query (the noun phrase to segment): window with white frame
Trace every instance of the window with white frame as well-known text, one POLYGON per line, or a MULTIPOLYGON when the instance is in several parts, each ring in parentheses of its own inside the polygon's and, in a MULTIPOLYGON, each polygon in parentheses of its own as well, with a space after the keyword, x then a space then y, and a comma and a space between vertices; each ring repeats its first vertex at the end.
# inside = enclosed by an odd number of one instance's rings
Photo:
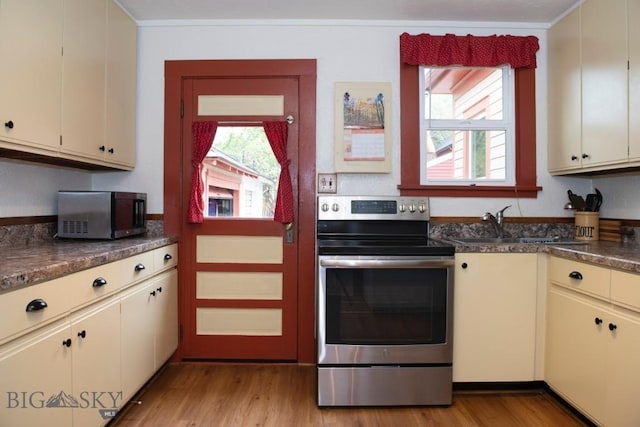
POLYGON ((510 186, 515 184, 515 141, 514 82, 513 71, 509 66, 495 67, 430 67, 422 66, 420 70, 421 113, 420 118, 420 185, 510 186))

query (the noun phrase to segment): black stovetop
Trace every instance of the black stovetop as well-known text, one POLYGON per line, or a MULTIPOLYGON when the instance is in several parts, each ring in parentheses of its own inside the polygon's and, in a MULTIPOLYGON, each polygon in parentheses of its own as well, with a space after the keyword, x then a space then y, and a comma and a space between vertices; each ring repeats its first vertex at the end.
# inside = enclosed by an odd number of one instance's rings
POLYGON ((455 249, 453 245, 437 240, 428 238, 428 222, 424 221, 318 221, 317 230, 318 255, 368 255, 411 256, 453 256, 455 249))

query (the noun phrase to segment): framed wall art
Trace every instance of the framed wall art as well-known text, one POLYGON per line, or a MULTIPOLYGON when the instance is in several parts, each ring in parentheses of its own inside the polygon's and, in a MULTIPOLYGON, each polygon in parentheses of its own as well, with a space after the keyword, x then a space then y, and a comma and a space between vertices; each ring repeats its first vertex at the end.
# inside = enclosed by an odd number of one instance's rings
POLYGON ((347 173, 391 173, 391 83, 366 82, 362 83, 336 82, 335 87, 335 150, 334 157, 336 172, 347 173))

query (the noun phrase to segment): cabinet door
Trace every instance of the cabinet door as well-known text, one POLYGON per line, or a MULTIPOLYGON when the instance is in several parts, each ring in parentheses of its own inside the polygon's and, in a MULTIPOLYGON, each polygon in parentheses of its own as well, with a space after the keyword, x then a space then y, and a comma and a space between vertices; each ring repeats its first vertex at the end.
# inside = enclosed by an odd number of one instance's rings
POLYGON ((129 400, 138 389, 154 374, 154 321, 153 312, 155 300, 155 282, 145 283, 140 285, 123 295, 121 302, 121 359, 122 363, 121 374, 123 401, 129 400))
POLYGON ((107 44, 106 71, 106 111, 105 140, 106 148, 105 161, 116 163, 131 167, 135 166, 136 122, 136 55, 137 51, 136 36, 136 23, 114 2, 110 0, 108 6, 107 44))
POLYGON ((0 5, 0 58, 4 59, 0 71, 0 139, 24 146, 31 147, 35 150, 58 151, 60 142, 61 86, 62 64, 62 18, 63 4, 62 0, 1 0, 0 5))
POLYGON ((174 269, 161 275, 155 282, 156 298, 154 310, 155 314, 155 369, 159 369, 163 363, 167 361, 177 348, 178 342, 178 337, 177 270, 174 269))
POLYGON ((91 159, 103 159, 106 150, 104 130, 105 124, 105 64, 106 42, 106 0, 64 0, 64 30, 63 37, 64 59, 62 109, 62 139, 61 152, 91 159))
POLYGON ((607 356, 606 346, 609 334, 602 309, 552 288, 548 294, 547 311, 545 379, 552 389, 593 419, 603 422, 606 412, 605 392, 606 382, 607 356))
POLYGON ((629 158, 635 160, 640 160, 640 26, 636 24, 640 21, 640 2, 636 1, 628 1, 628 8, 627 23, 629 31, 628 33, 629 53, 629 158))
POLYGON ((0 393, 3 399, 0 409, 0 425, 16 427, 51 426, 67 427, 72 425, 72 406, 78 399, 72 394, 71 367, 73 341, 70 346, 63 345, 70 337, 69 321, 62 321, 25 336, 0 348, 0 393))
POLYGON ((604 423, 608 426, 640 426, 640 408, 636 399, 631 397, 640 395, 640 370, 638 366, 640 359, 640 321, 637 317, 608 314, 605 320, 605 325, 609 336, 608 379, 606 391, 607 416, 604 423), (609 322, 615 326, 614 332, 608 330, 609 322))
POLYGON ((580 9, 575 9, 550 29, 548 35, 549 52, 548 93, 548 170, 553 171, 561 171, 579 168, 581 164, 581 69, 580 46, 580 9))
POLYGON ((491 254, 465 253, 456 255, 456 263, 454 297, 454 339, 453 380, 459 382, 512 381, 532 381, 534 377, 536 318, 537 254, 511 254, 497 253, 491 254))
POLYGON ((582 37, 582 149, 584 157, 582 161, 583 166, 588 166, 624 162, 628 160, 628 134, 627 113, 628 109, 627 54, 626 1, 589 0, 581 5, 582 37))
POLYGON ((72 365, 73 393, 79 403, 79 407, 73 409, 73 422, 75 426, 94 426, 106 424, 109 418, 104 416, 106 411, 116 411, 123 403, 123 397, 120 378, 120 304, 119 298, 113 298, 104 303, 100 303, 78 314, 72 319, 71 332, 73 343, 72 365))

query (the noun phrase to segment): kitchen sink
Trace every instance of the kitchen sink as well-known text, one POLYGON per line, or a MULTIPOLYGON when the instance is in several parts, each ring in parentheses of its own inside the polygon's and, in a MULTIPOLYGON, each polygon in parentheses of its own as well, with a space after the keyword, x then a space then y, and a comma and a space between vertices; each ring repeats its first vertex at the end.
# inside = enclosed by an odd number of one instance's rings
POLYGON ((492 237, 475 237, 473 238, 458 238, 460 239, 453 238, 449 240, 454 242, 464 244, 468 243, 485 244, 554 244, 563 245, 567 244, 574 245, 585 245, 589 242, 566 239, 562 239, 555 237, 506 237, 502 238, 492 237))

